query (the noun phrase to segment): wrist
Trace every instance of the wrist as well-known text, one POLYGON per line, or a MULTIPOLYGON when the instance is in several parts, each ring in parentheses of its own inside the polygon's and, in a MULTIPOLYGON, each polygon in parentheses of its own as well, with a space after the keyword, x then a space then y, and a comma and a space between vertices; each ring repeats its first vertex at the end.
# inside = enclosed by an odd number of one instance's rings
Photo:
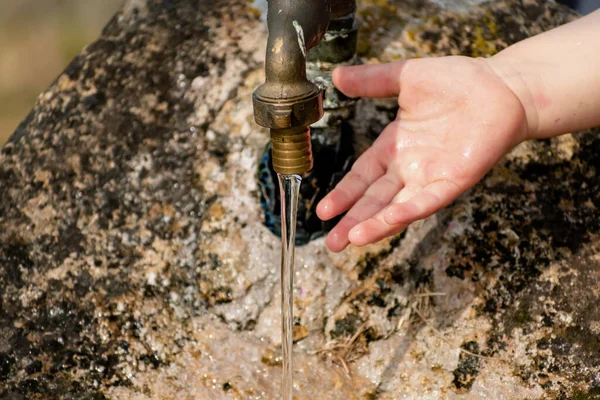
POLYGON ((519 101, 525 114, 524 140, 536 138, 543 136, 540 130, 540 117, 536 103, 536 98, 533 90, 534 86, 539 86, 539 79, 529 72, 524 64, 519 62, 506 53, 503 52, 486 59, 487 64, 496 75, 514 95, 519 101))

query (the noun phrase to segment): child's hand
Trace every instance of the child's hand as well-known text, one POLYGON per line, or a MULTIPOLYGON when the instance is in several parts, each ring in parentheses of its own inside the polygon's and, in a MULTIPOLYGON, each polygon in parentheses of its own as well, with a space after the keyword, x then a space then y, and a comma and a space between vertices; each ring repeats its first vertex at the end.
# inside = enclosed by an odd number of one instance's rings
POLYGON ((462 57, 418 59, 388 64, 338 68, 334 73, 334 84, 349 97, 389 97, 398 96, 400 109, 396 120, 389 124, 374 143, 355 163, 351 171, 318 205, 317 212, 320 218, 327 220, 347 210, 347 214, 328 235, 327 246, 334 252, 342 251, 349 243, 362 246, 401 232, 411 223, 429 216, 450 203, 458 196, 479 181, 506 152, 526 138, 527 130, 526 113, 520 101, 491 68, 487 60, 462 57))

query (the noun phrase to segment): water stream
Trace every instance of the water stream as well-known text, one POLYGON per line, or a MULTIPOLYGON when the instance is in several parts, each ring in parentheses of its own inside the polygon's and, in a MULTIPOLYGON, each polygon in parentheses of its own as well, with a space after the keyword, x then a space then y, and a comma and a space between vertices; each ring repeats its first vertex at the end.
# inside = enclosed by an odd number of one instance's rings
POLYGON ((282 388, 282 400, 292 400, 293 384, 293 364, 292 360, 293 340, 293 289, 294 257, 296 226, 299 190, 302 178, 298 175, 286 175, 278 174, 281 203, 281 226, 282 248, 281 278, 282 308, 282 355, 283 365, 282 388))

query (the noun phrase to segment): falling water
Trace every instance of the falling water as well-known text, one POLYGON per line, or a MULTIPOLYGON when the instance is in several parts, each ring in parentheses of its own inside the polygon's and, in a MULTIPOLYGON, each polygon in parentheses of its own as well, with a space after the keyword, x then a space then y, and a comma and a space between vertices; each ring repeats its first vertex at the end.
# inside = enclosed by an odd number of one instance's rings
POLYGON ((283 366, 282 389, 282 400, 292 400, 293 382, 292 356, 293 342, 293 290, 294 256, 296 224, 299 190, 302 178, 298 175, 286 175, 278 174, 281 203, 281 226, 282 248, 281 283, 282 301, 282 352, 283 366))

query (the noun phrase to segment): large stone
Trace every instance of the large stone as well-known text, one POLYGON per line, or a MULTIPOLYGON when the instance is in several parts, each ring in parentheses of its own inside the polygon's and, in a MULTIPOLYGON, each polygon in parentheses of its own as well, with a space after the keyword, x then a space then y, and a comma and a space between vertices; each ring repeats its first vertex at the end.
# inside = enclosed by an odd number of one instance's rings
MULTIPOLYGON (((131 0, 106 28, 100 39, 86 48, 40 98, 31 113, 0 152, 0 397, 12 399, 274 399, 279 393, 279 241, 263 225, 255 170, 269 135, 253 123, 250 93, 263 79, 262 64, 266 33, 259 9, 244 1, 131 0)), ((297 249, 295 302, 296 324, 296 394, 298 399, 506 399, 593 398, 600 390, 600 245, 600 139, 598 130, 524 144, 507 156, 479 185, 432 218, 413 225, 401 236, 361 249, 352 248, 339 255, 328 253, 321 238, 297 249)), ((362 1, 360 55, 370 61, 443 54, 490 55, 511 43, 576 18, 555 3, 511 0, 479 5, 472 1, 362 1)), ((358 147, 364 147, 395 114, 394 101, 360 101, 355 126, 358 147)))

